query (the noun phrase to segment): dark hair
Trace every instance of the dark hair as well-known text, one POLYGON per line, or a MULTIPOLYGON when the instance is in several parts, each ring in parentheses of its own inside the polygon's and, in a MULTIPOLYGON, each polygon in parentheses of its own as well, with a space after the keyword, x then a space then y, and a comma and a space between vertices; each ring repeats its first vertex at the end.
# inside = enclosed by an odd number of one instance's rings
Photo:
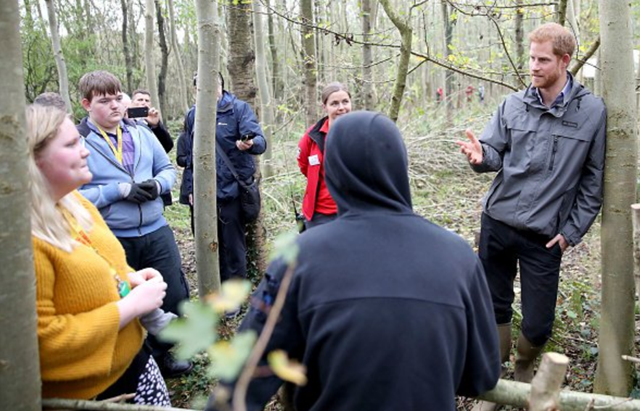
POLYGON ((121 84, 117 77, 108 71, 102 71, 100 70, 87 73, 82 76, 79 82, 79 86, 78 86, 81 96, 89 101, 91 101, 94 96, 101 95, 116 95, 121 92, 121 84))
POLYGON ((132 99, 136 94, 141 94, 149 96, 151 96, 150 91, 149 91, 146 89, 139 88, 139 89, 134 90, 131 95, 132 99))
MULTIPOLYGON (((224 86, 224 78, 221 72, 218 72, 218 77, 219 83, 223 90, 225 89, 224 86)), ((195 72, 193 78, 193 86, 196 87, 197 85, 198 74, 199 73, 195 72)))
POLYGON ((332 82, 324 87, 321 94, 321 98, 322 104, 326 104, 327 101, 331 94, 339 91, 343 91, 347 93, 350 99, 351 95, 346 86, 341 83, 337 82, 332 82))
POLYGON ((65 112, 67 111, 66 103, 60 94, 53 92, 44 92, 39 95, 34 99, 33 103, 40 106, 49 106, 54 107, 61 110, 65 112))

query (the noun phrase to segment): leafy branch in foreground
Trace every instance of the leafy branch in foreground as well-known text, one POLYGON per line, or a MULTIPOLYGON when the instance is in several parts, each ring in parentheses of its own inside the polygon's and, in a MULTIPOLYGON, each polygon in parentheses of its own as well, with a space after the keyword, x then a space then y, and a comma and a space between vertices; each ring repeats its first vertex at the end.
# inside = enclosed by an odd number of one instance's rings
MULTIPOLYGON (((228 381, 238 379, 233 399, 234 410, 242 411, 246 409, 245 398, 249 382, 255 373, 260 359, 263 355, 282 309, 295 267, 298 251, 295 231, 276 237, 270 259, 283 259, 287 267, 274 303, 269 311, 266 323, 259 337, 251 330, 240 332, 229 340, 220 340, 217 330, 221 318, 226 313, 239 310, 251 292, 251 282, 244 280, 230 280, 223 283, 219 293, 210 294, 202 301, 186 301, 178 308, 183 317, 175 320, 159 334, 163 341, 177 344, 176 356, 181 359, 189 359, 200 352, 207 352, 211 361, 207 371, 208 376, 228 381)), ((303 386, 306 382, 305 367, 289 359, 285 351, 275 351, 268 354, 268 361, 271 371, 283 380, 303 386)), ((229 399, 229 392, 219 392, 215 397, 221 400, 229 399)))

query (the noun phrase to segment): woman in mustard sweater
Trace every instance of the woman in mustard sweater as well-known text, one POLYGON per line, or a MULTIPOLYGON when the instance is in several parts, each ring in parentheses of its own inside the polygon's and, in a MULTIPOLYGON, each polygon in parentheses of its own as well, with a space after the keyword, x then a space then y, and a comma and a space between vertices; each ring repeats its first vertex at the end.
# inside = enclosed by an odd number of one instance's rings
POLYGON ((135 393, 133 403, 170 406, 167 388, 152 357, 143 346, 144 330, 137 318, 159 308, 165 295, 166 284, 159 273, 151 268, 135 272, 128 266, 123 248, 108 228, 96 208, 75 191, 80 186, 89 182, 92 177, 85 161, 89 153, 74 125, 65 113, 53 107, 33 105, 27 108, 27 130, 32 208, 31 212, 38 322, 38 334, 43 397, 90 399, 103 399, 126 393, 135 393))

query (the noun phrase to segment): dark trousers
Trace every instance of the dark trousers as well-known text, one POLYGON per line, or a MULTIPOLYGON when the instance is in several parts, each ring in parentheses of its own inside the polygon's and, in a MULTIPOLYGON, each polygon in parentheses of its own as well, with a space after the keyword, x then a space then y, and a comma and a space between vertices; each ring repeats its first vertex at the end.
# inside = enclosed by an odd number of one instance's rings
MULTIPOLYGON (((128 265, 137 270, 150 267, 159 271, 167 285, 166 295, 163 301, 162 310, 179 314, 177 309, 180 302, 189 298, 189 289, 181 267, 181 260, 178 248, 172 231, 169 226, 165 226, 155 231, 140 237, 118 237, 126 253, 128 265)), ((154 336, 149 335, 147 339, 153 350, 154 358, 162 358, 173 345, 158 341, 154 336)))
MULTIPOLYGON (((242 212, 239 198, 226 201, 220 201, 217 203, 218 217, 217 231, 219 248, 219 262, 221 281, 225 281, 231 278, 246 278, 246 247, 245 224, 242 217, 242 212)), ((195 236, 194 213, 194 207, 190 205, 192 232, 195 236)))
POLYGON ((512 304, 514 300, 513 286, 518 266, 520 271, 522 314, 522 334, 535 346, 542 346, 551 336, 554 321, 559 279, 559 272, 562 254, 559 244, 555 244, 550 250, 545 247, 550 238, 530 231, 518 230, 492 218, 483 213, 481 223, 481 229, 479 245, 479 254, 491 293, 496 320, 499 325, 511 322, 513 313, 512 304))

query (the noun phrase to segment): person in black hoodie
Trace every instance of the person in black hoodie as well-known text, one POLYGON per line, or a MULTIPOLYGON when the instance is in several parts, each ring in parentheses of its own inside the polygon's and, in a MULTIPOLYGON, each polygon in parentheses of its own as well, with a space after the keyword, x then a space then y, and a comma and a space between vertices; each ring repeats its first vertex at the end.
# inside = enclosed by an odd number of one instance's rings
MULTIPOLYGON (((398 127, 384 115, 370 112, 354 112, 343 116, 334 123, 327 138, 325 162, 327 187, 338 205, 338 219, 299 235, 297 264, 282 312, 265 354, 280 348, 307 367, 308 384, 295 389, 293 400, 296 410, 366 411, 385 410, 455 410, 455 395, 476 396, 495 387, 500 373, 498 338, 490 296, 480 261, 463 239, 417 215, 412 210, 406 150, 398 127)), ((274 260, 252 298, 252 305, 240 329, 261 331, 287 267, 281 260, 274 260)), ((282 383, 275 375, 256 377, 250 384, 247 396, 248 411, 261 410, 282 383)), ((209 402, 208 410, 217 409, 213 397, 209 402)))

